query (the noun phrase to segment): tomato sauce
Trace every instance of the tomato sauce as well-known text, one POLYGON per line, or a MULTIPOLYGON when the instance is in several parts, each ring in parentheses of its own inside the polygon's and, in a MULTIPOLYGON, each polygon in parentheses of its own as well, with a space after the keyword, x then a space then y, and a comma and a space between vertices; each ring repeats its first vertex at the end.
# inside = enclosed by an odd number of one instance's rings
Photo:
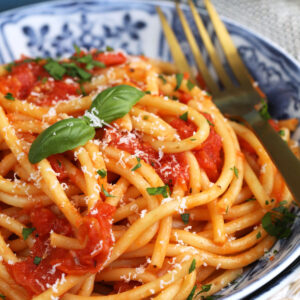
POLYGON ((103 264, 108 257, 113 244, 113 240, 111 232, 112 216, 115 210, 113 206, 105 203, 99 202, 93 210, 88 215, 83 218, 83 222, 78 230, 77 238, 83 242, 87 239, 85 248, 81 250, 68 250, 60 248, 53 248, 50 244, 49 236, 51 231, 67 236, 74 236, 73 231, 66 219, 58 217, 49 208, 35 208, 30 211, 30 215, 32 226, 37 229, 32 233, 35 235, 35 242, 30 254, 24 261, 13 264, 7 264, 7 268, 15 280, 17 284, 25 287, 30 294, 38 294, 44 291, 50 285, 52 285, 66 273, 73 275, 91 273, 95 273, 100 270, 103 264))
POLYGON ((112 145, 133 155, 135 154, 149 164, 151 164, 155 170, 161 178, 165 184, 169 184, 170 186, 174 186, 176 184, 187 185, 189 178, 188 166, 183 153, 174 154, 160 153, 156 151, 152 148, 150 144, 146 143, 139 138, 137 134, 125 132, 120 132, 115 130, 107 129, 104 137, 110 145, 112 145))
MULTIPOLYGON (((223 154, 221 137, 215 131, 212 117, 206 113, 202 113, 209 122, 210 124, 210 133, 206 141, 201 145, 199 149, 193 151, 201 168, 203 168, 207 175, 210 180, 214 182, 216 181, 220 174, 223 163, 223 154)), ((176 129, 181 139, 185 139, 190 137, 196 132, 197 128, 194 123, 176 118, 171 121, 170 125, 176 129)))

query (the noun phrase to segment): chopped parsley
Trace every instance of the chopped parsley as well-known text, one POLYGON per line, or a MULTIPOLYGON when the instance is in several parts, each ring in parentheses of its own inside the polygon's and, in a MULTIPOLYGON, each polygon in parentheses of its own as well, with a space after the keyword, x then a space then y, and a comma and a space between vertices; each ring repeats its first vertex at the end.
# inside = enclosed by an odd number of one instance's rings
POLYGON ((184 120, 182 121, 187 121, 188 119, 188 112, 183 113, 181 116, 180 114, 180 119, 184 120))
POLYGON ((176 84, 175 91, 179 89, 181 85, 183 78, 183 74, 176 74, 176 84))
POLYGON ((46 71, 56 80, 61 80, 64 75, 65 75, 66 71, 66 69, 60 64, 56 61, 51 59, 43 66, 46 71))
POLYGON ((35 256, 33 262, 35 265, 39 265, 42 259, 41 257, 35 256))
POLYGON ((187 82, 187 87, 190 92, 193 88, 194 88, 195 84, 193 84, 189 79, 187 82))
POLYGON ((206 292, 210 291, 212 284, 206 284, 201 286, 201 290, 198 294, 205 292, 206 292))
POLYGON ((271 117, 268 111, 268 106, 267 102, 263 99, 261 99, 261 106, 259 110, 259 112, 261 116, 264 120, 268 120, 272 118, 271 117))
POLYGON ((274 236, 280 239, 288 237, 291 233, 291 228, 296 217, 296 215, 288 210, 287 206, 286 208, 287 201, 280 201, 279 206, 274 208, 270 211, 266 213, 262 219, 262 225, 266 232, 272 236, 274 236))
POLYGON ((208 124, 213 127, 216 126, 214 124, 207 119, 208 124))
POLYGON ((106 46, 106 51, 109 52, 114 51, 114 48, 110 46, 106 46))
POLYGON ((234 166, 234 167, 230 169, 233 170, 233 171, 235 175, 237 179, 239 175, 239 173, 238 169, 234 166))
POLYGON ((257 239, 261 238, 261 232, 259 231, 256 236, 257 239))
POLYGON ((136 157, 137 163, 131 170, 132 172, 136 170, 142 166, 140 162, 142 160, 138 157, 136 157))
POLYGON ((15 99, 13 95, 11 94, 13 93, 7 93, 4 97, 8 100, 14 101, 15 99))
POLYGON ((116 197, 112 195, 107 192, 103 186, 103 183, 101 189, 103 193, 106 197, 116 197))
POLYGON ((160 75, 159 73, 158 78, 162 80, 163 84, 166 84, 167 82, 167 81, 163 75, 161 73, 160 75))
POLYGON ((165 198, 167 198, 169 193, 170 189, 168 185, 164 185, 166 186, 155 187, 151 187, 146 189, 149 195, 161 195, 165 198))
POLYGON ((189 213, 185 213, 180 215, 182 220, 185 225, 189 223, 190 214, 189 213))
POLYGON ((194 296, 197 286, 195 285, 191 291, 189 295, 186 300, 192 300, 194 296))
POLYGON ((22 231, 22 235, 24 240, 26 240, 29 236, 29 235, 33 234, 31 233, 37 229, 33 227, 34 228, 23 228, 22 231))
POLYGON ((197 260, 193 259, 189 269, 189 274, 193 272, 195 270, 196 266, 196 261, 197 260))
POLYGON ((107 175, 107 171, 104 169, 99 169, 101 170, 97 170, 97 174, 100 175, 101 178, 105 178, 107 175))

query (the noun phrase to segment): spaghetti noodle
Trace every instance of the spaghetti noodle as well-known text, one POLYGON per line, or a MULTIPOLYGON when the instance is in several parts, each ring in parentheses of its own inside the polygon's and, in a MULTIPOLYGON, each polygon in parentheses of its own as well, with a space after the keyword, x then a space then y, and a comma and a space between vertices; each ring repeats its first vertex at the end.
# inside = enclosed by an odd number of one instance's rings
MULTIPOLYGON (((0 198, 1 202, 0 225, 0 293, 10 299, 146 299, 183 299, 211 295, 223 288, 242 273, 243 268, 261 257, 275 242, 274 232, 270 235, 274 218, 270 215, 274 207, 290 206, 292 198, 283 180, 255 135, 245 126, 225 119, 211 101, 211 96, 188 80, 188 74, 178 74, 172 65, 153 61, 144 57, 132 57, 119 52, 105 52, 93 51, 89 53, 78 50, 71 58, 62 61, 23 58, 2 68, 0 79, 0 166, 0 198)), ((273 122, 275 127, 292 146, 289 134, 293 122, 283 123, 273 122)))

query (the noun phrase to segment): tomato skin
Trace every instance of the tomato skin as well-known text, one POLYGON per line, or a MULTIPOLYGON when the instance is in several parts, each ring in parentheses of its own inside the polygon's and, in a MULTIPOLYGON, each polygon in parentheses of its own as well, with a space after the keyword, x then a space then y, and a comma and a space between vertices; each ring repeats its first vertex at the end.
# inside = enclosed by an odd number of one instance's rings
POLYGON ((178 91, 179 95, 179 101, 185 104, 186 104, 193 98, 189 93, 181 92, 183 91, 178 91))
POLYGON ((26 288, 30 295, 42 293, 46 288, 48 284, 52 285, 65 274, 77 274, 96 273, 100 269, 110 253, 113 242, 111 227, 112 225, 112 216, 115 210, 115 207, 99 201, 93 210, 87 216, 83 217, 83 223, 79 228, 78 233, 78 237, 82 242, 87 237, 86 247, 81 250, 75 250, 71 251, 59 248, 53 248, 50 244, 49 236, 52 230, 57 233, 68 236, 73 236, 72 226, 65 219, 59 218, 50 210, 46 208, 33 208, 30 214, 32 226, 36 228, 33 234, 35 234, 35 243, 31 250, 31 254, 23 261, 10 265, 5 265, 17 284, 26 288), (34 259, 37 255, 41 260, 38 265, 34 264, 34 259), (74 255, 77 259, 75 263, 74 255))
POLYGON ((111 53, 107 52, 109 53, 101 53, 95 54, 94 59, 103 63, 108 67, 109 66, 111 66, 125 63, 127 59, 125 55, 124 54, 120 52, 116 53, 111 53))
POLYGON ((280 129, 277 121, 273 120, 274 119, 269 119, 268 121, 271 127, 273 127, 274 130, 278 132, 280 129))
POLYGON ((176 129, 181 139, 185 139, 192 136, 195 131, 196 133, 197 128, 195 124, 189 121, 185 121, 178 118, 173 118, 175 119, 171 120, 170 125, 176 129))
POLYGON ((133 133, 127 133, 111 130, 106 130, 105 139, 112 145, 133 155, 138 151, 138 156, 152 166, 161 178, 165 184, 168 184, 172 186, 177 183, 179 184, 186 185, 189 179, 188 166, 183 153, 175 154, 170 154, 164 153, 162 157, 152 148, 150 144, 144 142, 133 133))
POLYGON ((47 158, 50 163, 52 168, 53 168, 54 172, 58 174, 57 177, 59 181, 63 181, 64 179, 68 178, 68 175, 66 170, 63 164, 59 160, 59 159, 56 155, 52 155, 47 158))

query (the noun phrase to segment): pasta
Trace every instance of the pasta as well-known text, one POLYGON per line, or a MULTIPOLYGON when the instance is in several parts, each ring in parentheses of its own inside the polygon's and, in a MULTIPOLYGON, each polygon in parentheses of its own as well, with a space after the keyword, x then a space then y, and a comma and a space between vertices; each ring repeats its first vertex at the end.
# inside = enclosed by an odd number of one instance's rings
MULTIPOLYGON (((187 74, 176 74, 176 70, 171 64, 154 61, 143 56, 129 56, 117 51, 92 51, 88 53, 76 48, 76 52, 71 58, 63 60, 24 58, 2 67, 0 79, 0 249, 0 294, 8 299, 73 299, 189 299, 209 296, 219 291, 240 275, 245 267, 263 256, 273 245, 276 239, 288 235, 293 218, 287 210, 293 199, 283 180, 259 141, 248 127, 224 118, 213 103, 210 95, 192 83, 187 74), (283 229, 279 226, 286 215, 290 216, 283 229)), ((289 134, 296 124, 292 121, 270 122, 297 153, 289 134)))

